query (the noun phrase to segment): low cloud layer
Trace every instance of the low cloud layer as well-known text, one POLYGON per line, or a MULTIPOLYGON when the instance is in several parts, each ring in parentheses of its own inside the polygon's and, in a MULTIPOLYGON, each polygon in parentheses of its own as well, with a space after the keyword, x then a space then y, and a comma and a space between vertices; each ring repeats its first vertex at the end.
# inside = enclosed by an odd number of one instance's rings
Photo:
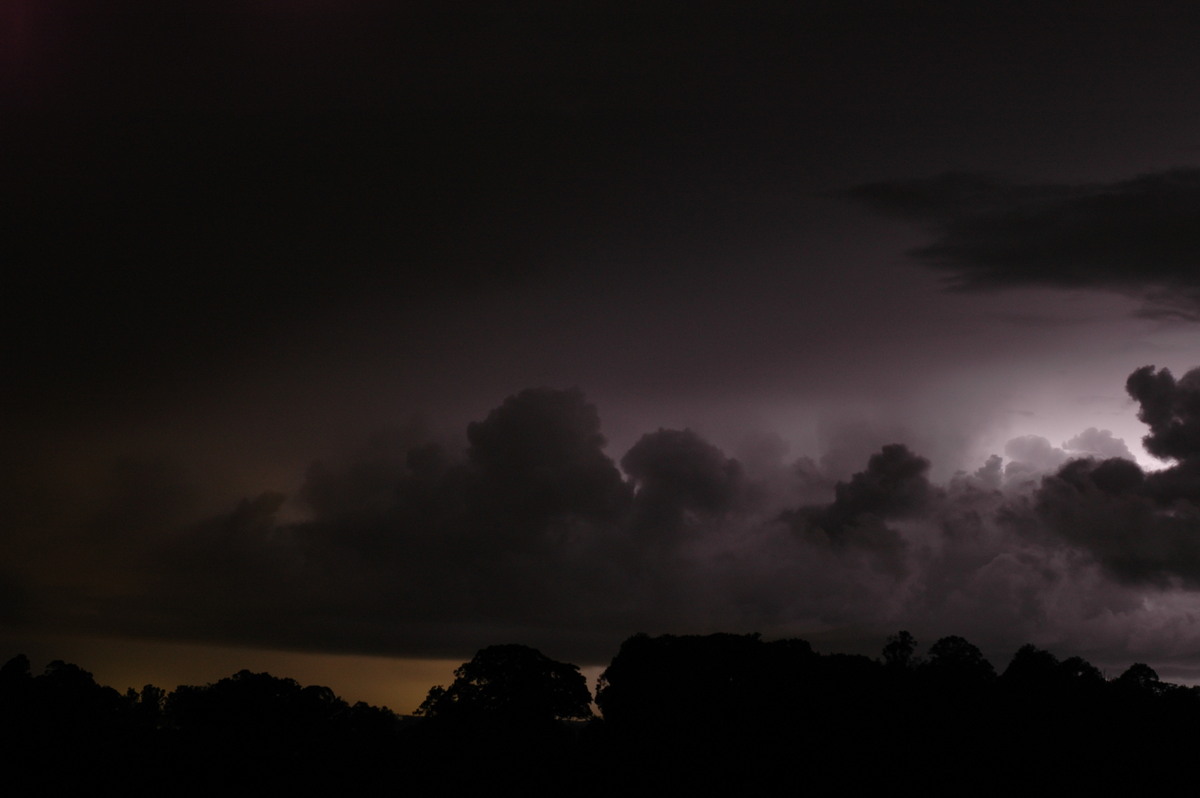
POLYGON ((550 648, 576 661, 604 661, 623 637, 634 632, 760 631, 769 635, 805 635, 832 645, 868 648, 890 631, 907 627, 928 638, 960 633, 1005 656, 1025 641, 1114 661, 1126 656, 1179 662, 1200 653, 1200 473, 1200 369, 1179 378, 1150 366, 1134 371, 1127 386, 1148 426, 1147 450, 1171 461, 1163 470, 1145 473, 1111 432, 1092 428, 1057 446, 1042 438, 1017 438, 971 473, 960 473, 941 486, 929 480, 930 461, 900 443, 884 445, 852 476, 839 480, 811 459, 764 458, 749 470, 692 430, 660 429, 642 436, 617 463, 606 453, 599 412, 579 390, 529 389, 512 396, 466 430, 466 450, 421 439, 416 433, 377 441, 341 463, 313 463, 296 497, 265 491, 199 521, 187 479, 162 465, 124 463, 88 512, 53 511, 53 490, 42 485, 46 514, 29 513, 21 531, 7 537, 0 595, 5 620, 45 627, 328 650, 459 656, 487 643, 517 641, 550 648))
POLYGON ((984 174, 950 173, 931 178, 863 184, 848 191, 850 197, 883 213, 900 217, 927 229, 934 239, 909 253, 948 276, 952 286, 968 290, 1031 286, 1114 290, 1145 299, 1144 315, 1200 319, 1200 168, 1181 168, 1108 183, 1052 184, 1017 184, 984 174))

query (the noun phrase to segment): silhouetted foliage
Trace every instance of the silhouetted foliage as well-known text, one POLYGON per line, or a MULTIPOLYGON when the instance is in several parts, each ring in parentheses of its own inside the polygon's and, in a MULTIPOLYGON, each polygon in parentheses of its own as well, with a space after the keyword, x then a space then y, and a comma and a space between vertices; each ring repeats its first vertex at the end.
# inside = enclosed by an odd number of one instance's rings
POLYGON ((917 640, 907 631, 902 630, 895 635, 889 636, 883 649, 882 654, 885 665, 891 669, 907 670, 916 667, 919 663, 915 654, 917 646, 917 640))
POLYGON ((591 696, 578 666, 554 661, 535 649, 522 645, 509 644, 491 646, 480 650, 473 659, 456 669, 454 682, 447 688, 439 686, 432 688, 416 714, 432 718, 455 721, 501 722, 522 725, 540 724, 561 719, 585 719, 591 717, 591 696))
POLYGON ((1027 643, 1018 650, 1001 677, 1008 686, 1040 691, 1057 687, 1061 675, 1059 662, 1053 654, 1027 643))
POLYGON ((1157 673, 1154 669, 1143 663, 1134 663, 1115 680, 1114 685, 1117 689, 1128 693, 1144 695, 1157 695, 1162 692, 1163 686, 1157 673))
POLYGON ((928 661, 924 663, 923 668, 934 680, 947 686, 960 687, 978 686, 995 678, 995 669, 978 648, 960 636, 948 636, 940 639, 930 647, 928 661))
POLYGON ((596 700, 607 722, 625 728, 650 732, 663 727, 692 731, 743 723, 748 719, 790 711, 800 698, 800 671, 816 658, 806 641, 763 642, 758 635, 715 634, 707 636, 664 636, 653 638, 641 634, 626 640, 615 658, 600 678, 596 700))
POLYGON ((24 680, 32 678, 31 673, 31 664, 27 656, 23 654, 18 654, 6 662, 0 669, 0 686, 7 687, 24 680))
POLYGON ((1097 687, 1104 685, 1105 681, 1101 671, 1080 657, 1074 656, 1063 661, 1060 665, 1060 669, 1067 683, 1072 686, 1097 687))
POLYGON ((625 641, 599 681, 596 699, 605 716, 582 724, 564 721, 590 719, 588 691, 578 668, 519 645, 491 646, 460 667, 451 686, 431 688, 418 718, 403 722, 385 708, 343 702, 331 689, 244 670, 207 686, 182 685, 169 694, 151 684, 119 694, 77 666, 57 660, 33 677, 27 657, 14 657, 0 668, 0 740, 10 778, 37 779, 46 793, 67 794, 96 790, 197 795, 234 792, 379 792, 400 782, 417 795, 462 795, 487 791, 533 795, 704 794, 772 795, 805 791, 868 793, 896 789, 896 773, 921 774, 924 794, 1055 795, 1135 789, 1161 791, 1185 776, 1200 739, 1200 689, 1169 684, 1145 663, 1136 663, 1111 682, 1077 655, 1063 660, 1031 644, 1018 649, 999 678, 978 648, 960 637, 944 637, 931 646, 927 662, 916 660, 913 635, 902 631, 887 639, 882 660, 850 654, 818 654, 803 640, 763 641, 758 635, 634 636, 625 641))

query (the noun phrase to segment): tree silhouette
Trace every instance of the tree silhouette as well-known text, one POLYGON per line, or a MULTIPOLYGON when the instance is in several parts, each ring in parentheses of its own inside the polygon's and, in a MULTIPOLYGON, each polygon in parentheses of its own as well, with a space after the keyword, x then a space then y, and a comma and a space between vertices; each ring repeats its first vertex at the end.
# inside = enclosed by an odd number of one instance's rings
POLYGON ((18 654, 6 662, 0 669, 0 687, 6 687, 16 684, 22 684, 32 678, 30 659, 24 654, 18 654))
POLYGON ((900 670, 908 670, 919 664, 919 660, 915 656, 917 642, 913 635, 906 630, 902 630, 895 635, 889 636, 882 651, 884 663, 889 669, 900 670))
POLYGON ((1152 668, 1144 663, 1134 663, 1115 680, 1114 684, 1117 689, 1125 692, 1148 695, 1157 695, 1163 691, 1163 687, 1157 672, 1152 668))
POLYGON ((1065 675, 1061 665, 1055 656, 1048 651, 1038 648, 1032 644, 1025 644, 1016 653, 1008 666, 1003 673, 1001 679, 1009 688, 1025 692, 1042 692, 1057 688, 1065 675))
MULTIPOLYGON (((640 633, 626 640, 600 679, 596 698, 606 724, 624 733, 677 740, 713 739, 767 733, 769 729, 793 724, 814 697, 813 682, 819 659, 807 642, 799 640, 762 641, 759 635, 722 634, 649 637, 640 633)), ((827 683, 814 692, 826 692, 827 683)))
POLYGON ((960 636, 948 636, 940 639, 929 648, 929 661, 923 666, 929 674, 946 685, 977 685, 991 681, 996 677, 994 666, 983 657, 981 650, 960 636))
POLYGON ((1097 689, 1106 683, 1103 675, 1095 666, 1078 656, 1073 656, 1063 661, 1060 665, 1060 670, 1066 683, 1076 688, 1097 689))
POLYGON ((912 636, 901 631, 888 639, 882 658, 817 652, 803 640, 764 641, 756 634, 634 636, 624 642, 596 688, 604 719, 590 724, 563 724, 560 719, 590 717, 588 688, 579 669, 517 644, 484 648, 456 670, 453 684, 431 688, 416 721, 361 703, 350 707, 330 689, 245 670, 201 688, 182 685, 168 695, 152 685, 120 695, 77 666, 57 660, 35 677, 23 655, 0 665, 0 744, 11 783, 38 783, 46 794, 117 791, 141 795, 168 786, 178 794, 351 792, 372 795, 394 787, 397 772, 414 793, 439 795, 502 794, 779 794, 783 792, 894 792, 897 773, 937 773, 932 793, 1040 794, 1173 789, 1192 777, 1194 752, 1200 744, 1200 689, 1163 682, 1145 663, 1136 663, 1111 682, 1079 656, 1062 659, 1031 644, 1020 647, 1000 678, 978 649, 961 637, 944 637, 930 648, 928 660, 914 664, 912 636))
POLYGON ((479 651, 473 659, 456 669, 454 682, 448 687, 433 686, 417 711, 418 715, 452 721, 477 721, 524 725, 536 725, 563 719, 586 719, 592 716, 590 707, 591 697, 584 678, 577 666, 552 660, 535 649, 517 644, 489 646, 479 651))

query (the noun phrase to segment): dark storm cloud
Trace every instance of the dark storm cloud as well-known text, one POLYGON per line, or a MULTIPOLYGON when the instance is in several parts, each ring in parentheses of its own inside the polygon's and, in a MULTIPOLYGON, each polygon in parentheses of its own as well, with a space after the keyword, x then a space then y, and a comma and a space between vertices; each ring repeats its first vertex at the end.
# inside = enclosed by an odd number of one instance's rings
POLYGON ((866 470, 854 474, 848 482, 839 482, 835 488, 835 500, 827 506, 810 507, 784 514, 783 519, 799 532, 826 541, 836 548, 858 549, 871 554, 874 566, 901 576, 904 572, 903 556, 906 544, 900 533, 886 524, 886 520, 907 518, 922 514, 937 494, 926 477, 930 462, 910 452, 904 445, 890 444, 870 457, 866 470))
POLYGON ((681 28, 675 7, 647 5, 628 13, 597 4, 534 3, 500 10, 487 3, 396 4, 367 1, 347 4, 207 3, 18 3, 12 13, 13 41, 0 64, 5 117, 1 130, 6 204, 8 286, 3 321, 10 362, 25 378, 3 398, 28 412, 81 390, 99 401, 123 402, 130 386, 181 391, 201 379, 220 379, 276 336, 288 341, 285 357, 373 297, 395 314, 417 313, 434 300, 550 284, 614 238, 679 241, 707 231, 752 228, 759 215, 755 177, 780 172, 777 159, 729 179, 707 165, 731 158, 728 140, 744 133, 737 119, 714 135, 706 110, 741 107, 749 82, 765 83, 757 100, 789 96, 797 47, 772 24, 791 17, 784 9, 731 15, 718 4, 699 4, 681 28), (756 42, 779 71, 744 66, 736 52, 756 42), (727 57, 713 59, 714 30, 728 31, 727 57), (667 109, 701 113, 683 125, 667 109), (719 63, 720 80, 704 78, 719 63))
POLYGON ((1146 474, 1136 463, 1122 457, 1075 459, 1043 478, 1036 494, 1033 512, 1056 536, 1092 554, 1112 574, 1125 582, 1167 585, 1176 579, 1193 588, 1200 586, 1200 404, 1196 385, 1200 370, 1192 370, 1177 382, 1169 370, 1147 366, 1134 371, 1126 382, 1127 391, 1140 405, 1138 417, 1151 428, 1144 441, 1147 450, 1158 457, 1177 461, 1168 468, 1146 474))
POLYGON ((310 464, 298 493, 298 500, 317 518, 352 517, 358 515, 371 517, 387 511, 395 503, 398 487, 411 477, 418 485, 439 478, 446 468, 446 458, 442 449, 436 444, 423 442, 413 436, 402 434, 378 434, 353 454, 347 462, 334 464, 319 460, 310 464))
POLYGON ((531 166, 521 131, 501 120, 477 123, 469 135, 450 122, 292 112, 278 115, 117 115, 80 126, 66 118, 17 120, 6 126, 6 150, 25 154, 8 169, 5 190, 14 198, 8 219, 21 234, 11 241, 7 259, 13 269, 4 323, 24 379, 11 401, 60 402, 63 391, 88 390, 97 401, 128 392, 128 386, 186 385, 199 377, 223 378, 285 331, 293 346, 311 347, 314 330, 368 296, 384 297, 395 313, 412 313, 433 299, 498 291, 550 280, 554 237, 543 232, 559 214, 543 195, 556 159, 550 154, 531 166))
MULTIPOLYGON (((518 640, 559 647, 578 660, 602 660, 630 632, 753 629, 783 635, 818 627, 849 638, 879 637, 901 626, 934 635, 963 630, 982 643, 1011 648, 1029 640, 1081 642, 1088 636, 1122 647, 1149 617, 1136 591, 1153 590, 1164 601, 1184 601, 1171 584, 1200 585, 1197 494, 1182 465, 1149 475, 1124 458, 1072 460, 1034 485, 1002 483, 1000 456, 940 487, 929 482, 929 461, 900 444, 884 446, 848 479, 838 481, 809 458, 787 464, 777 446, 751 473, 693 431, 661 429, 643 436, 622 459, 625 475, 605 453, 598 411, 578 390, 538 389, 517 392, 467 428, 465 448, 434 444, 415 429, 374 439, 350 457, 312 465, 293 505, 277 492, 263 492, 200 521, 185 521, 195 501, 178 471, 153 462, 116 464, 107 492, 53 524, 6 540, 8 613, 60 628, 300 648, 455 656, 485 643, 518 640), (69 578, 56 571, 67 543, 73 548, 69 578), (832 486, 831 500, 796 506, 797 497, 821 494, 832 486), (147 492, 166 497, 141 509, 133 498, 147 492)), ((1089 431, 1080 437, 1112 445, 1111 437, 1089 431)))
POLYGON ((468 456, 477 469, 482 501, 523 521, 527 517, 535 523, 566 514, 600 520, 613 519, 623 511, 629 492, 613 462, 604 454, 599 415, 578 390, 529 389, 507 400, 483 421, 471 423, 466 430, 470 445, 468 456))
POLYGON ((882 518, 902 518, 920 513, 930 502, 934 492, 927 478, 930 461, 913 453, 902 444, 890 444, 869 459, 866 470, 855 474, 848 483, 839 483, 835 490, 835 500, 829 510, 833 517, 848 519, 864 514, 876 515, 882 518))
POLYGON ((1024 286, 1109 289, 1145 299, 1145 314, 1200 318, 1200 169, 1180 168, 1109 183, 1051 184, 1017 184, 990 175, 948 174, 933 178, 865 184, 849 190, 849 196, 881 212, 910 220, 928 229, 935 240, 911 251, 913 256, 946 275, 953 288, 985 290, 1024 286))
MULTIPOLYGON (((1194 27, 1151 9, 996 9, 902 2, 756 3, 572 3, 211 2, 199 4, 16 2, 21 34, 0 50, 6 286, 1 325, 7 344, 5 490, 0 497, 0 617, 57 629, 293 647, 465 657, 485 643, 523 642, 602 662, 630 632, 747 631, 879 640, 896 630, 1024 643, 1200 640, 1186 628, 1193 594, 1160 587, 1192 579, 1187 531, 1200 469, 1192 457, 1130 485, 1121 466, 1061 466, 1072 456, 1110 457, 1128 452, 1101 429, 1060 444, 1033 441, 980 464, 957 459, 990 406, 950 423, 957 401, 931 375, 1014 361, 1019 342, 881 266, 880 239, 826 195, 829 187, 952 164, 1046 164, 1084 175, 1107 156, 1156 170, 1193 111, 1162 72, 1195 65, 1194 27), (786 460, 778 442, 720 450, 741 432, 680 407, 718 404, 752 427, 764 395, 797 411, 775 425, 781 440, 804 440, 811 422, 819 444, 786 460), (382 436, 338 458, 339 447, 418 408, 433 408, 432 428, 382 436), (577 391, 511 390, 544 381, 588 386, 629 451, 605 451, 599 412, 577 391), (854 397, 868 396, 888 418, 852 419, 854 397), (918 413, 891 400, 936 392, 918 413), (1097 133, 1094 156, 1077 153, 1081 134, 1097 133), (929 468, 966 472, 935 486, 929 468), (1115 119, 1130 141, 1102 130, 1115 119)), ((1114 183, 1011 182, 972 173, 859 187, 854 197, 931 230, 921 258, 966 287, 1079 284, 1140 294, 1154 312, 1196 316, 1194 172, 1183 170, 1114 183)), ((1163 453, 1188 451, 1186 383, 1152 375, 1142 407, 1163 453)), ((1021 392, 1021 380, 974 373, 979 395, 1021 392)), ((1017 323, 1061 316, 1029 306, 1017 323)))
POLYGON ((723 453, 690 430, 660 430, 645 435, 621 458, 621 467, 635 485, 634 525, 650 532, 673 532, 683 527, 688 517, 717 518, 734 509, 743 491, 742 469, 737 461, 725 457, 723 453))
MULTIPOLYGON (((494 636, 558 640, 595 657, 632 628, 696 628, 751 612, 782 613, 788 599, 758 574, 763 566, 738 529, 793 560, 804 546, 763 516, 764 485, 746 479, 739 464, 692 431, 662 430, 646 435, 627 453, 628 483, 604 452, 598 412, 577 390, 530 389, 510 397, 466 430, 467 448, 457 453, 408 434, 375 440, 346 461, 311 465, 298 497, 311 520, 284 520, 284 496, 265 492, 198 523, 181 523, 175 512, 113 512, 130 504, 125 498, 164 481, 150 468, 117 468, 111 499, 101 499, 96 512, 107 530, 124 518, 126 551, 116 551, 92 535, 75 536, 76 555, 85 550, 83 588, 68 601, 42 596, 38 614, 48 623, 97 628, 88 618, 103 617, 109 631, 282 646, 435 654, 455 653, 494 636)), ((886 514, 911 506, 904 470, 880 461, 872 471, 873 487, 855 482, 854 499, 886 514)))
POLYGON ((1177 381, 1169 370, 1164 368, 1156 372, 1153 366, 1145 366, 1131 374, 1126 384, 1127 392, 1141 405, 1137 417, 1150 427, 1150 433, 1142 439, 1146 450, 1157 457, 1185 462, 1200 459, 1200 369, 1192 369, 1177 381))
POLYGON ((637 576, 625 572, 637 561, 636 547, 624 531, 633 492, 602 448, 598 414, 579 391, 532 389, 516 394, 466 430, 469 447, 459 454, 404 436, 378 440, 343 464, 313 464, 299 493, 313 520, 288 523, 280 519, 282 496, 266 493, 223 515, 172 535, 156 556, 170 576, 150 592, 158 598, 134 612, 143 628, 164 623, 206 637, 267 640, 277 645, 431 653, 455 651, 474 638, 503 630, 562 629, 566 639, 606 633, 618 624, 610 619, 639 592, 637 576), (581 626, 580 617, 594 617, 596 632, 581 626))
POLYGON ((1035 513, 1061 538, 1093 554, 1109 572, 1121 580, 1167 586, 1171 579, 1181 579, 1192 588, 1200 586, 1200 507, 1191 499, 1178 498, 1166 505, 1157 500, 1146 476, 1136 464, 1124 459, 1116 458, 1101 461, 1077 460, 1067 464, 1056 474, 1044 478, 1036 497, 1035 513))
MULTIPOLYGON (((297 357, 370 301, 399 317, 420 313, 432 300, 551 285, 577 274, 589 258, 617 261, 640 281, 650 252, 657 269, 712 270, 696 261, 717 251, 743 271, 749 250, 789 245, 810 214, 814 182, 845 181, 840 165, 879 151, 878 124, 899 125, 896 140, 924 140, 923 111, 971 120, 977 112, 1027 107, 1032 74, 1075 74, 1055 31, 1113 29, 1105 14, 1064 11, 1061 24, 967 7, 913 9, 909 3, 690 3, 684 25, 674 3, 521 3, 518 7, 479 3, 84 3, 18 2, 19 34, 5 51, 3 162, 10 272, 3 322, 12 364, 26 376, 3 400, 37 411, 78 391, 117 405, 131 387, 187 393, 195 382, 229 379, 239 361, 297 357), (1023 42, 1023 70, 1005 70, 1013 40, 1023 42)), ((1185 27, 1155 21, 1155 50, 1193 52, 1185 27)), ((1111 62, 1105 35, 1079 35, 1084 61, 1111 62)), ((947 140, 963 138, 951 123, 947 140)))

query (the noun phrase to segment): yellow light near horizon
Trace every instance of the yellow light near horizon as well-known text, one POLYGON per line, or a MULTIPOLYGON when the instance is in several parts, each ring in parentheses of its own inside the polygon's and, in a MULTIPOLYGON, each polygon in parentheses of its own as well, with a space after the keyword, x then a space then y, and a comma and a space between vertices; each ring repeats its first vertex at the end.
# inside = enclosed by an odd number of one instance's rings
POLYGON ((324 685, 351 704, 361 700, 376 706, 385 706, 400 714, 411 714, 425 697, 431 685, 449 685, 461 660, 283 651, 200 643, 187 643, 58 634, 29 635, 10 632, 0 634, 0 663, 21 652, 29 656, 35 676, 52 660, 66 660, 92 673, 98 683, 123 691, 131 687, 139 690, 148 683, 170 691, 183 684, 202 685, 215 682, 244 669, 296 680, 302 685, 324 685))

